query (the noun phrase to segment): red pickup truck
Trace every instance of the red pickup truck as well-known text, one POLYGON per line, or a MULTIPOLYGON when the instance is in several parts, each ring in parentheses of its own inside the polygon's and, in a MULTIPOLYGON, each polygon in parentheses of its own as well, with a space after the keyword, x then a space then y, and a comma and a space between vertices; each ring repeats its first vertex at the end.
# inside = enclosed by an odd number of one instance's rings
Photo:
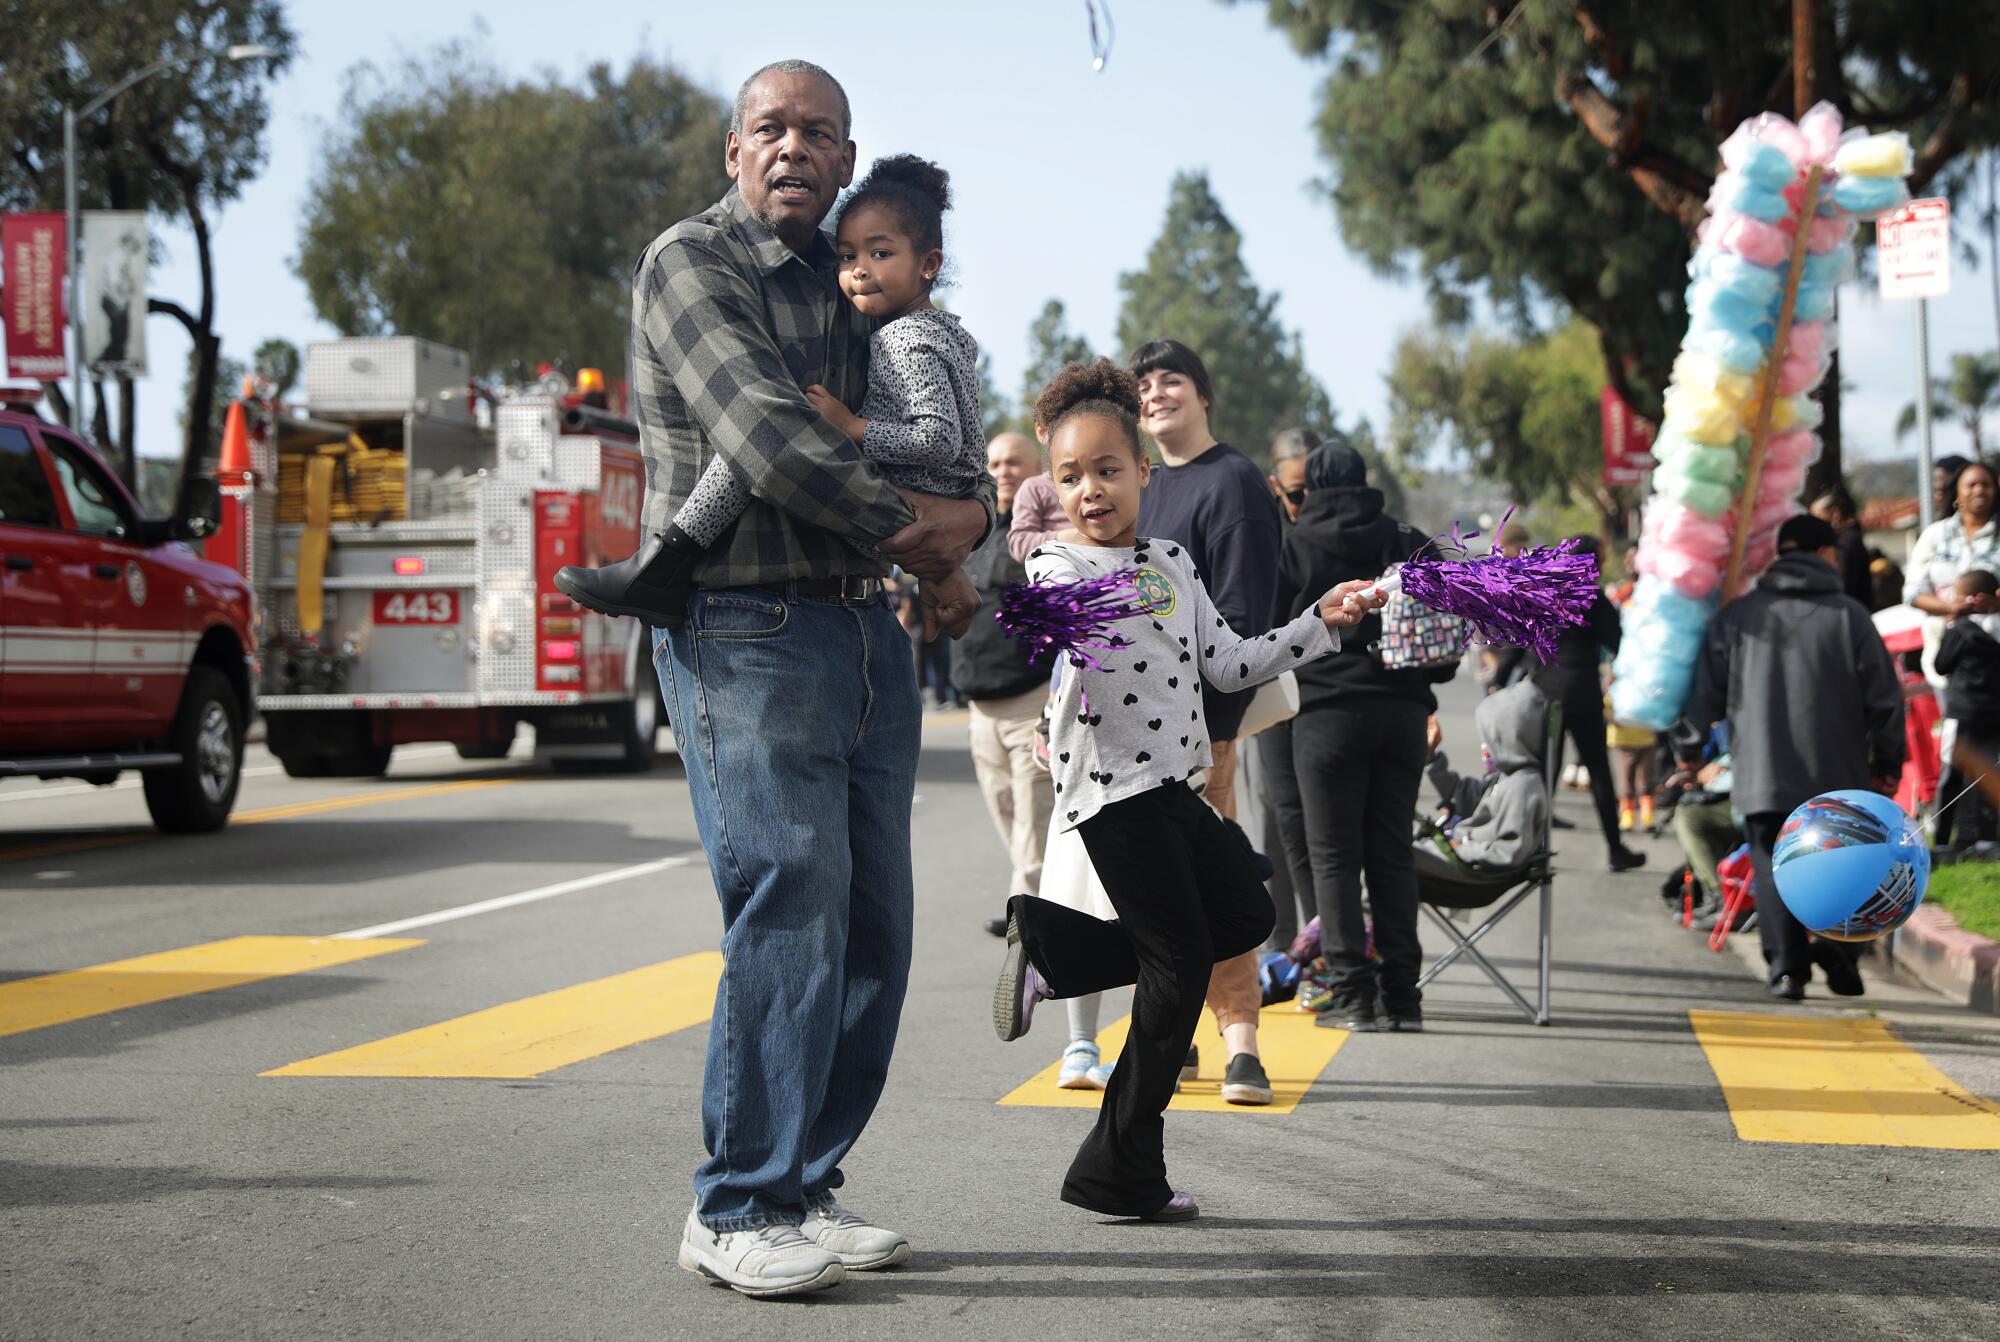
POLYGON ((252 713, 252 596, 245 579, 229 568, 199 558, 181 542, 201 539, 216 527, 220 494, 213 480, 189 480, 174 519, 145 519, 132 496, 89 445, 0 388, 0 777, 77 778, 105 785, 129 768, 141 771, 146 802, 156 826, 167 832, 213 831, 226 825, 239 785, 246 727, 252 713))

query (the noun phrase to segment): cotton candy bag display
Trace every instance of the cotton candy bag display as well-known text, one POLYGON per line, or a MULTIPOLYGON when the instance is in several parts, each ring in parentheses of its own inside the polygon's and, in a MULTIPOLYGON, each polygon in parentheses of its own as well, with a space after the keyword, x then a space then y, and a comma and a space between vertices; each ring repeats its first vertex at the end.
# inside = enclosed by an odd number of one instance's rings
POLYGON ((1749 510, 1742 574, 1754 577, 1775 558, 1777 528, 1800 511, 1797 495, 1823 447, 1816 433, 1824 413, 1812 394, 1825 379, 1836 342, 1832 321, 1838 288, 1855 274, 1852 244, 1859 223, 1905 202, 1911 150, 1906 136, 1844 129, 1838 110, 1822 102, 1796 123, 1769 112, 1744 122, 1721 146, 1722 163, 1689 267, 1688 330, 1664 397, 1665 411, 1655 448, 1654 497, 1646 504, 1633 598, 1624 611, 1624 633, 1611 692, 1616 719, 1662 732, 1672 727, 1684 703, 1708 620, 1722 597, 1742 510, 1749 510), (1793 246, 1803 229, 1807 251, 1791 302, 1792 324, 1784 351, 1775 351, 1793 246), (1752 484, 1753 439, 1766 392, 1772 397, 1762 458, 1752 484), (1820 192, 1809 215, 1805 208, 1808 174, 1821 169, 1820 192))

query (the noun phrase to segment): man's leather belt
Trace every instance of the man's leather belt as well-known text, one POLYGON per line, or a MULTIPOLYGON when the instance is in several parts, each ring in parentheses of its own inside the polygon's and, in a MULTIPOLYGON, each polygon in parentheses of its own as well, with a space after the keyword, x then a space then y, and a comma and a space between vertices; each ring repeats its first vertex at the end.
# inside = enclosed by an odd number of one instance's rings
POLYGON ((806 598, 838 601, 857 604, 871 602, 879 598, 884 590, 883 580, 875 577, 849 576, 845 577, 801 578, 779 583, 759 584, 757 588, 785 598, 806 598))

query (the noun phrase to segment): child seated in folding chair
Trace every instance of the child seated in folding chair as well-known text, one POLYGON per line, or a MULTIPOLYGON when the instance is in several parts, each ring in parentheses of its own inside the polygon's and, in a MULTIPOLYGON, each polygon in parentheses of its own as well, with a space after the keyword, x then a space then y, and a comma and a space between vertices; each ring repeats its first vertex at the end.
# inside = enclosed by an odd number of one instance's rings
POLYGON ((1548 700, 1532 682, 1521 681, 1483 699, 1475 712, 1485 770, 1481 776, 1458 776, 1434 739, 1429 774, 1444 801, 1445 818, 1441 824, 1426 823, 1426 834, 1417 841, 1416 854, 1420 895, 1432 877, 1460 882, 1489 873, 1497 877, 1516 872, 1540 851, 1545 841, 1550 803, 1544 775, 1548 714, 1548 700))

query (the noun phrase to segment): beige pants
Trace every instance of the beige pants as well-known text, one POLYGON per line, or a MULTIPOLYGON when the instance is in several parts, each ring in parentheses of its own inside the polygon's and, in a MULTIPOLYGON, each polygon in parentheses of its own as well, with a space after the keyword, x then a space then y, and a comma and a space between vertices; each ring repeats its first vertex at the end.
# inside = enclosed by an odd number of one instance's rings
MULTIPOLYGON (((1261 989, 1258 978, 1259 953, 1254 950, 1215 964, 1205 998, 1221 1029, 1240 1023, 1256 1024, 1261 1006, 1261 989)), ((1212 764, 1209 769, 1203 797, 1221 816, 1236 820, 1237 741, 1211 741, 1212 764)))
POLYGON ((1038 767, 1033 759, 1034 729, 1048 694, 1039 688, 1022 695, 1006 698, 976 699, 969 702, 971 750, 978 783, 990 814, 1013 865, 1007 894, 1039 895, 1047 832, 1053 807, 1053 787, 1050 775, 1038 767))

